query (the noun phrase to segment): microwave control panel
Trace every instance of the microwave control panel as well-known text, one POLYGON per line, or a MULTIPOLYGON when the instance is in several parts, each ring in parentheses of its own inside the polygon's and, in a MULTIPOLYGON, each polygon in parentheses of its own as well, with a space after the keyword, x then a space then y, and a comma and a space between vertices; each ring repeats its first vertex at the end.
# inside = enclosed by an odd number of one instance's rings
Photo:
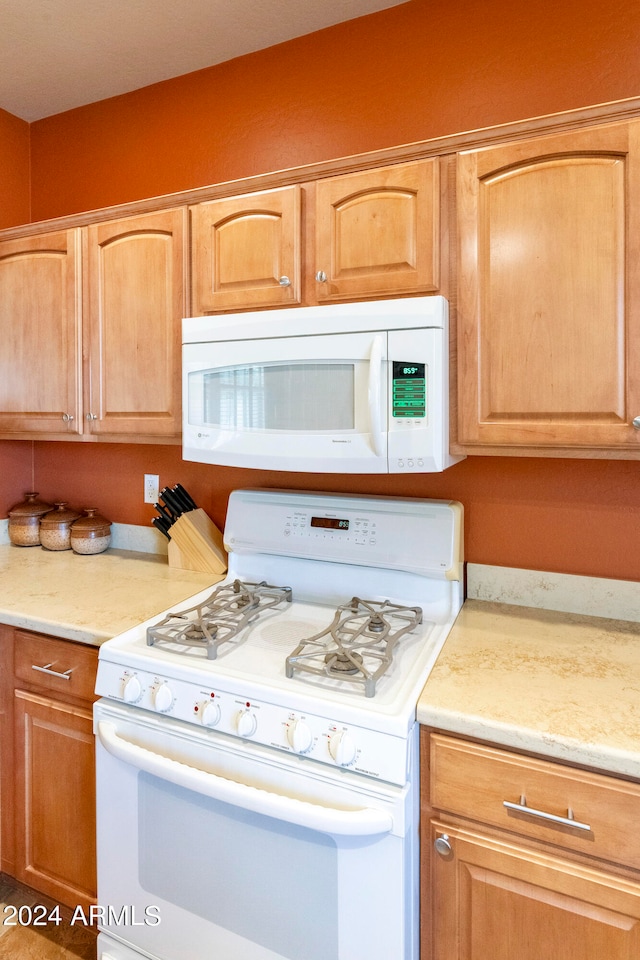
POLYGON ((394 360, 392 366, 392 417, 397 418, 407 418, 411 419, 422 418, 426 417, 426 363, 394 360))

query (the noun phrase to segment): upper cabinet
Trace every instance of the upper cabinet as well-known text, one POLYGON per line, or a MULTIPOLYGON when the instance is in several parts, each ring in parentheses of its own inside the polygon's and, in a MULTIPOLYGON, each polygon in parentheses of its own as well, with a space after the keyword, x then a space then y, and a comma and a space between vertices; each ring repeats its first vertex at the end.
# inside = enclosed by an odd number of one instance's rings
POLYGON ((181 317, 186 313, 184 247, 186 211, 178 209, 0 243, 0 298, 4 344, 0 396, 0 436, 38 436, 53 439, 92 438, 163 442, 179 441, 181 427, 180 382, 181 317))
POLYGON ((457 180, 459 258, 458 324, 459 444, 467 453, 531 452, 575 456, 640 456, 640 432, 632 423, 640 414, 640 123, 635 121, 559 134, 461 154, 458 159, 457 180))
POLYGON ((0 242, 0 305, 2 340, 2 374, 0 378, 0 433, 8 435, 38 433, 72 436, 82 430, 80 414, 81 315, 79 289, 80 265, 80 231, 72 229, 34 237, 0 242))
MULTIPOLYGON (((453 154, 459 143, 441 141, 442 155, 393 163, 404 151, 383 151, 385 165, 328 177, 320 164, 290 172, 292 183, 284 184, 282 172, 261 180, 273 188, 221 198, 225 184, 178 195, 116 210, 29 228, 2 232, 0 242, 0 306, 4 347, 0 380, 0 437, 180 442, 181 320, 182 316, 438 293, 451 300, 451 332, 458 354, 450 373, 457 431, 452 450, 458 453, 640 458, 640 119, 587 126, 581 114, 574 129, 453 154)), ((354 156, 340 165, 351 170, 358 161, 354 156)))
POLYGON ((204 315, 217 311, 298 304, 301 298, 301 210, 300 187, 296 185, 279 189, 214 200, 191 207, 192 315, 204 315))
POLYGON ((440 159, 428 159, 318 180, 307 184, 200 203, 191 208, 192 310, 194 315, 237 310, 435 292, 440 291, 441 214, 440 203, 440 159))
POLYGON ((440 159, 427 159, 321 180, 315 184, 315 247, 312 257, 316 301, 320 302, 371 297, 437 292, 440 288, 440 159))
POLYGON ((85 431, 98 436, 113 436, 119 439, 178 439, 181 431, 181 320, 186 310, 184 274, 185 209, 175 209, 89 226, 87 230, 87 277, 84 336, 88 375, 85 381, 85 431))

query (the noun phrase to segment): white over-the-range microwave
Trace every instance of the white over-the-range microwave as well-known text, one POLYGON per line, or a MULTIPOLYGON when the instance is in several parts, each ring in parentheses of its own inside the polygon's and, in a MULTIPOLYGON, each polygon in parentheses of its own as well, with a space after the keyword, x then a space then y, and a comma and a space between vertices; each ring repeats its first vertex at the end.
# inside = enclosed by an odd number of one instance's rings
POLYGON ((186 318, 183 322, 183 459, 192 461, 238 467, 316 473, 404 474, 440 472, 462 458, 449 454, 449 345, 447 300, 437 296, 186 318))

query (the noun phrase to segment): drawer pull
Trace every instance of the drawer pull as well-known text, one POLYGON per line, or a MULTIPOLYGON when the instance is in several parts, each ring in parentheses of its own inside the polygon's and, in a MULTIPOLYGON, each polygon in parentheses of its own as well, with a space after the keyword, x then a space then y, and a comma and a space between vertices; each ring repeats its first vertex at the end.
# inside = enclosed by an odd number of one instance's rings
POLYGON ((520 813, 562 825, 585 831, 590 833, 591 829, 589 824, 575 820, 572 809, 569 808, 566 817, 560 816, 536 809, 527 806, 525 796, 521 796, 519 803, 507 801, 503 801, 503 806, 509 810, 520 813))
POLYGON ((74 668, 70 668, 64 672, 59 672, 52 669, 53 663, 52 662, 44 666, 32 665, 32 669, 39 672, 65 680, 70 680, 74 668))

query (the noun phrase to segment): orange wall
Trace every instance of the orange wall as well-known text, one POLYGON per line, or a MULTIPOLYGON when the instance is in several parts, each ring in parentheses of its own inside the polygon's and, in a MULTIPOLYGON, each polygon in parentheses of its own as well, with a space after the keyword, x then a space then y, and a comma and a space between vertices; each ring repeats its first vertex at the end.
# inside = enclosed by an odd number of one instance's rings
MULTIPOLYGON (((34 123, 31 128, 33 219, 42 219, 348 154, 640 94, 640 9, 634 0, 611 0, 605 10, 593 0, 540 0, 536 5, 474 0, 413 0, 405 5, 165 83, 34 123)), ((389 494, 458 497, 466 507, 467 558, 472 561, 640 580, 640 462, 472 457, 441 475, 415 479, 317 476, 218 469, 181 462, 177 448, 99 444, 35 443, 36 488, 47 498, 63 497, 78 506, 95 505, 114 521, 147 523, 153 511, 142 503, 142 473, 159 473, 163 484, 182 481, 221 525, 229 490, 241 485, 293 486, 389 494)))
POLYGON ((6 517, 9 509, 14 505, 22 501, 24 492, 34 489, 35 476, 34 469, 34 448, 32 443, 27 441, 0 441, 0 505, 4 508, 0 512, 0 516, 6 517))
POLYGON ((640 9, 635 0, 609 0, 604 11, 596 0, 542 0, 526 4, 503 0, 412 0, 404 5, 344 24, 196 73, 46 119, 32 124, 32 216, 36 220, 481 127, 640 94, 640 9))
POLYGON ((45 500, 65 499, 80 507, 96 505, 110 519, 132 523, 149 523, 154 508, 143 504, 143 473, 158 473, 161 486, 182 482, 218 525, 223 526, 228 494, 233 488, 259 486, 458 499, 465 505, 466 558, 477 562, 581 574, 640 580, 640 463, 516 458, 468 458, 443 473, 409 478, 279 473, 214 467, 181 461, 179 448, 136 445, 49 443, 35 444, 37 488, 45 500))
POLYGON ((27 123, 1 109, 0 111, 0 229, 29 221, 30 217, 30 129, 27 123))

